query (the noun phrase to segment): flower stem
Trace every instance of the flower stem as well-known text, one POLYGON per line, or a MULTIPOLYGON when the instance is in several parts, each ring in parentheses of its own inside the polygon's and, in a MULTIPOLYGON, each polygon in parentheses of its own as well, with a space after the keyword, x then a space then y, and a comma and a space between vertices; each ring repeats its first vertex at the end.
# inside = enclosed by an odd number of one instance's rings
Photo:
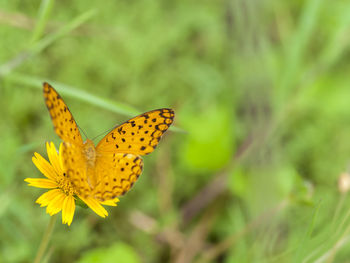
POLYGON ((57 218, 57 214, 52 216, 51 217, 49 223, 43 236, 38 250, 35 258, 34 263, 40 263, 43 256, 45 252, 51 237, 55 224, 57 218))

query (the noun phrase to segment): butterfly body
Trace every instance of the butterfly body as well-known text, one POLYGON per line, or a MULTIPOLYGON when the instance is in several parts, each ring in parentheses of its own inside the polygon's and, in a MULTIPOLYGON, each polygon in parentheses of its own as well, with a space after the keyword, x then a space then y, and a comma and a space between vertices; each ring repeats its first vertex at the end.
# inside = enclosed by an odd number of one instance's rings
POLYGON ((84 156, 85 156, 87 164, 88 167, 92 167, 95 165, 96 157, 96 149, 94 144, 92 140, 87 139, 84 143, 83 146, 82 151, 84 156))
POLYGON ((64 171, 78 194, 84 198, 92 198, 102 201, 112 200, 117 197, 126 193, 133 185, 141 174, 143 167, 142 155, 146 155, 152 152, 158 144, 162 135, 169 127, 173 123, 174 113, 171 109, 159 109, 144 113, 114 128, 95 146, 94 141, 87 139, 84 143, 77 125, 71 113, 63 100, 53 87, 44 82, 43 87, 45 101, 54 125, 54 128, 59 137, 64 141, 62 150, 64 171))

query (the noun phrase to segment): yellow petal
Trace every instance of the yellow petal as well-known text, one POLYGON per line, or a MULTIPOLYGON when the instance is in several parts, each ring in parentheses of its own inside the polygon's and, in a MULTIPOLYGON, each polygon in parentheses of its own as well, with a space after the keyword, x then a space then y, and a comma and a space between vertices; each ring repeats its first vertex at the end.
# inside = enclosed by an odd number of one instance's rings
POLYGON ((60 166, 62 169, 62 170, 64 169, 63 158, 64 160, 63 155, 63 143, 61 143, 59 147, 59 154, 58 152, 59 156, 59 162, 60 166))
POLYGON ((108 213, 103 206, 101 206, 99 202, 96 200, 92 198, 88 197, 86 199, 79 196, 79 198, 89 206, 95 213, 104 218, 109 215, 108 214, 108 213))
POLYGON ((40 171, 43 175, 52 180, 55 180, 57 175, 56 174, 54 169, 50 164, 50 163, 45 160, 41 155, 35 152, 33 158, 32 156, 32 160, 35 165, 40 171))
POLYGON ((44 188, 48 189, 57 188, 57 183, 49 179, 35 178, 27 178, 23 181, 25 181, 30 184, 27 185, 40 188, 44 188))
POLYGON ((53 142, 49 143, 47 142, 46 144, 48 156, 51 164, 53 167, 55 171, 58 175, 62 174, 63 172, 60 165, 59 160, 58 154, 54 144, 53 142))
POLYGON ((56 214, 62 210, 63 202, 66 196, 61 190, 52 200, 47 206, 46 211, 51 216, 55 214, 56 214))
POLYGON ((70 226, 73 219, 74 214, 75 210, 75 201, 73 196, 66 196, 66 197, 64 200, 62 210, 62 223, 67 225, 70 226))
POLYGON ((118 198, 116 198, 112 200, 106 200, 108 201, 99 202, 103 205, 112 206, 117 206, 117 205, 116 203, 120 201, 118 198))
POLYGON ((36 203, 40 204, 42 206, 40 207, 47 206, 60 192, 61 194, 61 190, 59 189, 53 189, 55 190, 51 190, 41 195, 36 201, 36 203))

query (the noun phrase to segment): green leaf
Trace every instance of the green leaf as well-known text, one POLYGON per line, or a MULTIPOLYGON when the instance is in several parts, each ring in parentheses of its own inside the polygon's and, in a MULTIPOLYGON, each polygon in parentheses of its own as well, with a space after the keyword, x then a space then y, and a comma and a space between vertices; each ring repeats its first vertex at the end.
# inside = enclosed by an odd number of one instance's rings
POLYGON ((201 112, 189 113, 183 116, 184 129, 188 131, 188 136, 185 142, 183 154, 184 154, 184 159, 189 167, 196 170, 201 170, 212 171, 222 168, 232 157, 234 148, 233 131, 233 127, 234 123, 229 113, 225 108, 215 107, 212 108, 208 107, 205 111, 201 112))
POLYGON ((104 263, 120 262, 127 263, 139 263, 141 262, 140 258, 134 249, 134 248, 125 243, 117 242, 112 245, 106 248, 100 248, 92 249, 83 254, 83 256, 76 263, 97 263, 95 262, 104 263))

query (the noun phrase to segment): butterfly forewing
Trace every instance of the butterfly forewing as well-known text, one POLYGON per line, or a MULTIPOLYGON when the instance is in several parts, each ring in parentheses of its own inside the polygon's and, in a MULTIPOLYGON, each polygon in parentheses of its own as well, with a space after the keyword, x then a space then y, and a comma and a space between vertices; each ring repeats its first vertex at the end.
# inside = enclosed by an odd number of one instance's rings
POLYGON ((49 111, 54 127, 56 133, 63 141, 80 145, 83 143, 78 127, 72 115, 67 106, 63 100, 53 87, 47 83, 43 83, 43 91, 46 105, 49 111))
POLYGON ((121 125, 116 127, 101 140, 96 148, 98 153, 108 152, 111 153, 129 153, 137 155, 145 155, 150 153, 155 149, 159 142, 161 137, 173 122, 174 116, 174 111, 170 109, 164 108, 147 112, 129 120, 121 125))

